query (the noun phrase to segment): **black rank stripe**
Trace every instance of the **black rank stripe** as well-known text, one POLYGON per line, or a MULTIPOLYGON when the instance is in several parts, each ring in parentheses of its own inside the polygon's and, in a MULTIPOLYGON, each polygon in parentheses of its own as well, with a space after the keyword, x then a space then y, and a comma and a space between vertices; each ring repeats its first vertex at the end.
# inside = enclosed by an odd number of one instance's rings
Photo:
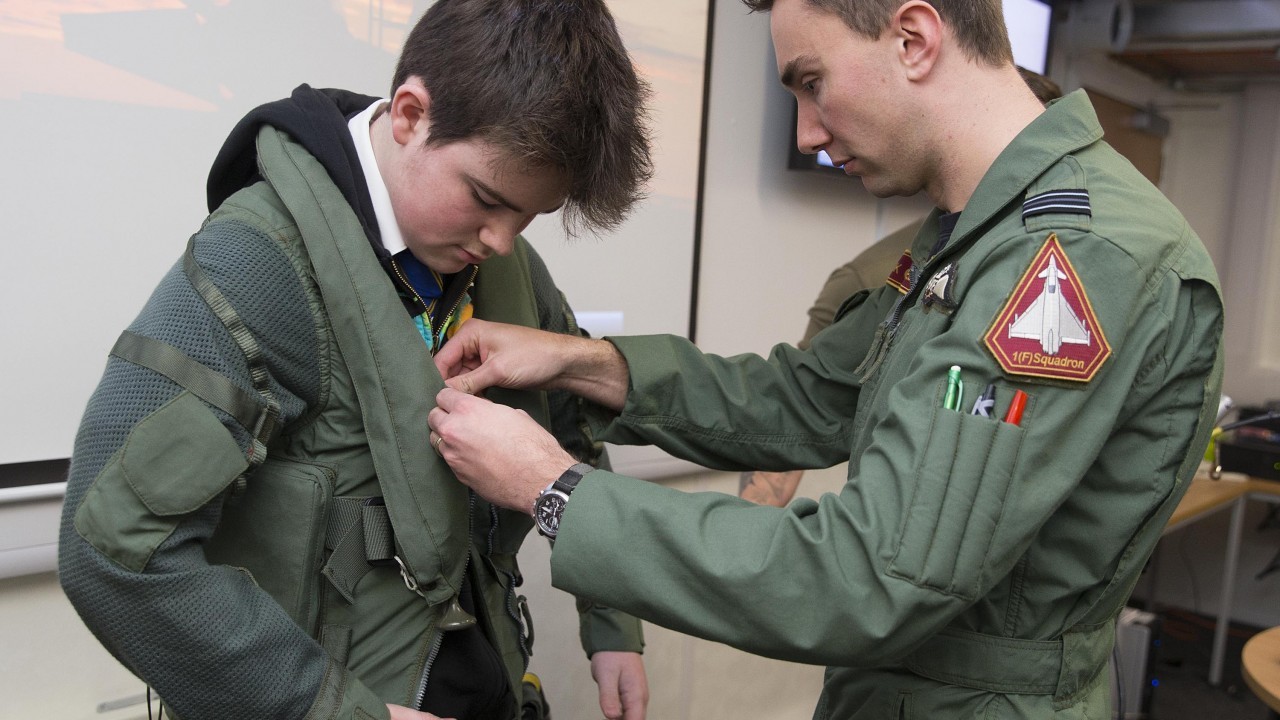
POLYGON ((1087 215, 1091 216, 1091 209, 1088 190, 1060 190, 1050 191, 1028 198, 1024 201, 1022 215, 1024 219, 1030 217, 1043 214, 1058 213, 1087 215))

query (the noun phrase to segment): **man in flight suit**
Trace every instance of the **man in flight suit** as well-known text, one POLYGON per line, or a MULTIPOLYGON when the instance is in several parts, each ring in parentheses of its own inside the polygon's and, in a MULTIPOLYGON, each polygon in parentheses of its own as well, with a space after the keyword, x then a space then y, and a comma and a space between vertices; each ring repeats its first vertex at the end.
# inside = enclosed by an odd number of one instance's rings
MULTIPOLYGON (((907 224, 882 238, 831 273, 808 312, 809 320, 801 340, 796 344, 799 349, 807 349, 816 334, 831 324, 843 302, 861 290, 874 288, 883 283, 901 283, 896 271, 901 263, 905 271, 910 268, 910 248, 923 220, 907 224)), ((740 474, 739 496, 761 504, 784 506, 793 498, 804 471, 791 470, 782 472, 747 471, 740 474)), ((1042 104, 1062 97, 1062 91, 1053 80, 1033 71, 1017 66, 1020 75, 1042 104)))
POLYGON ((925 193, 937 207, 917 233, 905 282, 857 294, 806 352, 781 344, 769 356, 712 357, 678 337, 565 338, 486 322, 467 326, 435 360, 449 381, 429 419, 443 452, 462 480, 504 507, 531 512, 558 537, 551 559, 553 584, 677 630, 783 660, 829 665, 816 718, 1098 718, 1108 716, 1107 659, 1114 642, 1114 621, 1193 473, 1211 430, 1220 387, 1222 311, 1216 276, 1202 244, 1170 203, 1105 141, 1087 97, 1079 90, 1044 108, 1017 76, 998 0, 750 0, 752 10, 768 10, 780 79, 799 102, 798 144, 807 152, 824 150, 877 196, 925 193), (840 492, 774 509, 717 493, 689 494, 577 465, 528 419, 473 395, 491 386, 567 388, 599 404, 606 441, 653 444, 698 463, 727 470, 813 468, 849 461, 849 479, 840 492), (970 408, 990 384, 994 401, 970 408))

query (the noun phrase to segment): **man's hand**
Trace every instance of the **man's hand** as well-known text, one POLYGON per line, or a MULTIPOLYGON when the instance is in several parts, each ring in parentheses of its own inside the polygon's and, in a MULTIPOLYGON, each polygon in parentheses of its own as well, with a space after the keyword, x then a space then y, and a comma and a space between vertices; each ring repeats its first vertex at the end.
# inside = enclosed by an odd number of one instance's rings
POLYGON ((487 500, 502 507, 531 515, 533 504, 540 492, 576 462, 551 435, 524 412, 446 387, 436 396, 437 405, 429 412, 430 440, 461 481, 474 489, 487 500))
POLYGON ((449 341, 444 344, 434 359, 437 368, 450 386, 473 395, 493 386, 521 389, 545 387, 557 376, 568 353, 557 349, 563 342, 575 339, 567 336, 520 326, 489 322, 473 318, 465 323, 449 341))
POLYGON ((418 711, 402 706, 388 704, 387 707, 390 713, 390 720, 454 720, 450 719, 440 718, 432 714, 418 711))
POLYGON ((437 368, 449 386, 473 395, 494 386, 519 389, 556 389, 568 391, 615 410, 621 410, 625 401, 629 378, 626 362, 612 343, 471 318, 441 349, 434 358, 437 368))
POLYGON ((642 657, 639 653, 616 651, 598 651, 591 656, 591 671, 599 689, 600 709, 608 720, 645 720, 649 696, 647 680, 642 657))

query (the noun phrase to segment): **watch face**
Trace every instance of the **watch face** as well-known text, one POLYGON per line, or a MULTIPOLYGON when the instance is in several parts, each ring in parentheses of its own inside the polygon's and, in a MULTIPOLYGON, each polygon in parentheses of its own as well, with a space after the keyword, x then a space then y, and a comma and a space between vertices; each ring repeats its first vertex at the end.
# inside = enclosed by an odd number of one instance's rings
POLYGON ((557 492, 547 492, 540 496, 535 506, 535 520, 541 532, 548 536, 553 537, 557 534, 561 518, 567 503, 567 497, 557 492))

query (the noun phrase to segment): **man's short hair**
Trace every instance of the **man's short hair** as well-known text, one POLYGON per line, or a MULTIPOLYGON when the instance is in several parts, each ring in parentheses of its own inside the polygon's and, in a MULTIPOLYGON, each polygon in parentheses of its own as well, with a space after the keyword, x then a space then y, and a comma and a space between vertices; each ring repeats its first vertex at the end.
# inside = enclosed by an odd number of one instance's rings
POLYGON ((439 0, 425 13, 407 37, 393 78, 392 93, 411 77, 419 77, 431 96, 429 144, 439 145, 475 137, 494 144, 512 160, 565 171, 570 185, 562 217, 567 232, 614 229, 623 221, 652 175, 646 108, 650 88, 637 75, 604 0, 439 0))
POLYGON ((1051 101, 1060 98, 1063 94, 1059 85, 1048 77, 1025 68, 1019 65, 1017 69, 1023 80, 1042 104, 1047 104, 1051 101))
MULTIPOLYGON (((1012 50, 1004 20, 1001 0, 924 0, 936 9, 939 15, 955 35, 961 47, 970 58, 997 67, 1013 62, 1012 50)), ((835 14, 852 30, 872 40, 878 39, 887 28, 894 13, 904 4, 905 0, 802 0, 812 7, 835 14)), ((751 11, 769 11, 775 0, 742 0, 751 11)))

